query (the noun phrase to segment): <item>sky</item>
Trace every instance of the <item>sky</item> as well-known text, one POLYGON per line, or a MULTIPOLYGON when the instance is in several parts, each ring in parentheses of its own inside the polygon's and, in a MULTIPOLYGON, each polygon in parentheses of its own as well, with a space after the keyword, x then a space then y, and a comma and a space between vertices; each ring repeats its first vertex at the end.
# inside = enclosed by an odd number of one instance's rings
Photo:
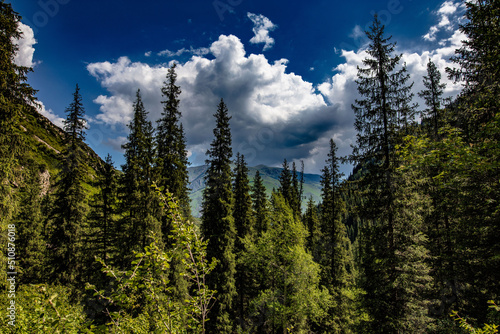
MULTIPOLYGON (((34 67, 28 81, 38 91, 39 111, 60 127, 76 85, 80 87, 88 124, 86 141, 102 158, 111 153, 117 167, 124 163, 122 145, 126 140, 136 92, 140 90, 151 121, 156 122, 162 111, 161 89, 170 64, 177 62, 177 83, 182 90, 180 108, 187 141, 189 160, 193 166, 204 164, 215 126, 214 114, 221 97, 228 106, 233 140, 233 153, 243 153, 249 165, 281 166, 284 159, 298 163, 303 159, 306 173, 319 173, 325 164, 331 137, 337 142, 339 156, 348 155, 355 141, 354 116, 351 106, 358 97, 356 85, 357 66, 362 66, 368 41, 365 35, 376 12, 407 67, 414 85, 414 102, 426 108, 416 93, 424 88, 422 82, 429 58, 436 64, 446 85, 445 96, 456 96, 461 88, 461 84, 452 82, 446 77, 445 68, 454 66, 450 58, 466 37, 458 30, 465 8, 462 1, 413 0, 355 1, 316 0, 311 2, 290 0, 190 0, 182 1, 156 0, 133 1, 95 0, 15 0, 11 5, 23 18, 19 27, 23 34, 15 61, 20 65, 34 67)), ((352 166, 346 165, 340 169, 348 176, 352 166)))

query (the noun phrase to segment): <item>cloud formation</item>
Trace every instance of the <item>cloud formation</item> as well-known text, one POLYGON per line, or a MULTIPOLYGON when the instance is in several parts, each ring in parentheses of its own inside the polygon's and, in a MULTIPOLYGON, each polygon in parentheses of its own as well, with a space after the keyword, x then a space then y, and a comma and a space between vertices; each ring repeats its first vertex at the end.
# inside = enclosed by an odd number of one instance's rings
MULTIPOLYGON (((356 81, 359 66, 367 55, 364 50, 339 50, 343 62, 334 68, 334 74, 326 80, 315 85, 294 73, 287 73, 287 59, 270 62, 263 54, 247 54, 241 40, 233 35, 222 35, 207 48, 208 54, 193 55, 188 61, 177 65, 177 83, 181 88, 181 107, 190 160, 195 165, 204 163, 206 151, 213 138, 212 130, 214 126, 213 115, 221 98, 226 102, 232 119, 230 123, 233 135, 233 153, 239 152, 245 155, 250 165, 261 163, 278 167, 284 158, 297 162, 304 159, 307 172, 319 172, 324 165, 328 150, 330 138, 334 138, 339 148, 339 155, 350 154, 350 146, 355 143, 354 116, 351 106, 358 97, 356 81)), ((109 93, 93 100, 100 106, 100 113, 95 120, 107 125, 124 127, 131 119, 133 102, 137 88, 141 89, 143 100, 152 120, 158 119, 162 110, 160 90, 167 73, 169 64, 153 65, 132 61, 124 56, 113 62, 90 63, 86 68, 109 93)), ((415 51, 397 50, 403 57, 414 84, 415 101, 423 105, 416 93, 423 89, 422 78, 426 73, 427 62, 430 58, 442 73, 442 79, 447 85, 445 96, 457 95, 461 87, 447 79, 444 68, 453 66, 449 59, 465 37, 460 31, 446 29, 438 42, 423 47, 428 50, 415 51)), ((451 7, 442 5, 442 14, 453 14, 451 7)), ((123 141, 122 137, 108 142, 116 146, 123 141)), ((349 166, 342 169, 348 173, 349 166)))
POLYGON ((254 25, 253 29, 254 35, 250 40, 250 43, 256 44, 263 43, 265 44, 263 50, 264 51, 268 50, 274 45, 275 41, 272 37, 269 36, 269 32, 274 30, 277 26, 271 22, 268 18, 259 13, 259 15, 251 13, 247 13, 248 18, 252 21, 254 25))
POLYGON ((429 41, 436 41, 437 35, 439 32, 444 30, 451 31, 455 28, 455 23, 461 18, 463 13, 465 9, 465 5, 461 2, 445 1, 435 13, 439 19, 439 22, 435 25, 430 27, 428 33, 423 36, 423 39, 429 41))
MULTIPOLYGON (((204 155, 212 139, 213 116, 220 98, 224 98, 232 117, 231 124, 233 132, 234 150, 246 154, 249 161, 258 157, 259 162, 277 165, 284 156, 303 158, 308 156, 318 138, 335 125, 336 106, 327 106, 322 95, 315 90, 312 83, 305 81, 299 76, 293 73, 286 73, 287 62, 284 58, 271 64, 263 55, 252 54, 247 56, 242 42, 234 35, 222 35, 209 48, 213 59, 195 56, 185 63, 177 66, 178 83, 181 88, 181 109, 188 142, 188 148, 195 163, 204 163, 204 155)), ((133 62, 125 56, 113 63, 109 62, 94 63, 87 66, 88 71, 108 90, 109 94, 97 97, 94 102, 100 105, 100 114, 96 116, 96 120, 110 125, 124 125, 130 122, 135 91, 140 88, 145 105, 150 114, 152 120, 156 120, 162 111, 160 90, 168 70, 166 65, 151 66, 140 62, 133 62)))
POLYGON ((34 37, 34 33, 31 27, 20 22, 19 21, 18 25, 21 32, 21 38, 17 40, 14 40, 14 42, 18 47, 18 51, 14 58, 14 63, 19 66, 32 67, 36 65, 33 59, 35 48, 33 47, 37 42, 34 37))

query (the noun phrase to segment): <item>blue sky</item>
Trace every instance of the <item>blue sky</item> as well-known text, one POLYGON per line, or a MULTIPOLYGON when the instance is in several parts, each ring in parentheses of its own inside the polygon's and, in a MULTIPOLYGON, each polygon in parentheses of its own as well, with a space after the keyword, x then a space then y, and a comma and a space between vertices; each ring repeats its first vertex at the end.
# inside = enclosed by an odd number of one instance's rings
MULTIPOLYGON (((184 2, 151 0, 138 1, 16 0, 12 7, 23 16, 21 28, 24 35, 16 62, 35 68, 29 79, 30 84, 39 91, 37 95, 42 105, 40 112, 59 125, 65 112, 77 82, 80 86, 89 123, 87 142, 101 157, 110 152, 118 166, 124 162, 119 145, 125 141, 136 89, 140 88, 152 121, 157 120, 161 111, 160 89, 171 61, 178 62, 178 84, 182 87, 181 108, 190 158, 193 165, 203 164, 212 135, 214 121, 212 116, 221 97, 225 99, 232 117, 233 151, 244 153, 250 165, 265 164, 278 167, 285 158, 292 161, 304 160, 306 171, 318 173, 324 165, 330 137, 336 139, 341 155, 348 154, 355 139, 353 127, 354 116, 350 106, 356 97, 356 67, 366 55, 363 51, 367 41, 363 33, 370 25, 374 13, 378 13, 407 65, 415 85, 415 92, 419 91, 427 62, 430 57, 443 73, 443 79, 448 85, 446 94, 451 97, 459 92, 460 86, 447 80, 443 69, 451 65, 449 58, 465 37, 457 30, 464 8, 461 1, 419 1, 405 0, 336 2, 319 0, 312 3, 301 1, 219 0, 213 1, 189 0, 184 2)), ((344 166, 343 171, 348 175, 351 166, 344 166)))

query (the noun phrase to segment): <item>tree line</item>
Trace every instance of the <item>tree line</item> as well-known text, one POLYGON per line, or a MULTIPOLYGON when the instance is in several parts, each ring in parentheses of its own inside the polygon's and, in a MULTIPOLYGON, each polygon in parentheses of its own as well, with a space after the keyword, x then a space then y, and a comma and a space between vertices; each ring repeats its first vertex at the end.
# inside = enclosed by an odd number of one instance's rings
MULTIPOLYGON (((223 98, 216 107, 212 140, 207 156, 201 220, 194 219, 190 213, 187 146, 179 108, 181 89, 177 84, 176 65, 171 66, 161 89, 163 112, 154 127, 137 90, 125 150, 125 163, 118 172, 108 154, 94 180, 89 180, 84 146, 86 123, 80 90, 77 84, 64 124, 64 144, 57 180, 48 194, 41 194, 40 173, 45 168, 27 155, 20 120, 34 109, 35 92, 26 82, 30 69, 13 64, 16 48, 11 38, 19 38, 19 15, 2 0, 0 155, 0 215, 2 245, 6 245, 7 225, 16 225, 18 261, 17 332, 122 333, 446 333, 474 332, 495 333, 495 326, 483 323, 499 323, 498 307, 494 303, 500 291, 499 153, 500 115, 498 111, 500 43, 498 0, 467 1, 466 22, 460 28, 468 37, 452 59, 456 67, 447 69, 447 76, 465 85, 457 99, 443 99, 445 87, 436 65, 429 59, 423 91, 417 93, 426 103, 423 111, 413 102, 413 82, 400 56, 377 16, 366 33, 370 42, 356 81, 359 97, 352 107, 355 116, 356 142, 350 155, 340 158, 335 140, 331 139, 321 178, 321 204, 309 199, 303 207, 303 169, 284 159, 278 186, 269 197, 259 171, 251 183, 244 155, 232 151, 231 116, 223 98), (351 175, 344 179, 339 166, 346 161, 356 165, 351 175)), ((11 330, 6 317, 0 323, 5 330, 11 330)), ((6 272, 2 272, 2 285, 6 284, 6 272)))

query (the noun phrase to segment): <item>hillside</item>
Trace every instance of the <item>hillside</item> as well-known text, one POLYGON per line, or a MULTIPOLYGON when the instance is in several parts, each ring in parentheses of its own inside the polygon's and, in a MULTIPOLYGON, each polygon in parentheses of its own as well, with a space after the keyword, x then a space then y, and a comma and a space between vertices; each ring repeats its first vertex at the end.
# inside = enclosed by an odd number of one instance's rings
MULTIPOLYGON (((190 195, 191 203, 191 208, 193 216, 200 217, 203 191, 205 187, 204 177, 208 167, 207 165, 188 168, 190 185, 191 191, 190 195)), ((253 185, 253 180, 257 171, 260 173, 268 195, 275 189, 279 188, 279 178, 282 168, 270 167, 263 165, 259 165, 254 167, 249 167, 249 177, 251 185, 253 185)), ((320 175, 314 174, 310 174, 304 173, 304 193, 303 206, 312 195, 313 200, 317 203, 320 201, 321 197, 320 175)))
MULTIPOLYGON (((23 112, 19 124, 19 128, 22 135, 23 148, 25 156, 32 160, 38 165, 43 176, 42 181, 45 193, 48 189, 49 185, 53 185, 60 170, 60 166, 64 147, 64 131, 46 118, 34 110, 23 112)), ((87 177, 85 187, 89 194, 93 192, 92 182, 97 175, 99 169, 104 163, 102 159, 85 143, 81 143, 82 149, 86 157, 84 160, 85 169, 87 177)))

